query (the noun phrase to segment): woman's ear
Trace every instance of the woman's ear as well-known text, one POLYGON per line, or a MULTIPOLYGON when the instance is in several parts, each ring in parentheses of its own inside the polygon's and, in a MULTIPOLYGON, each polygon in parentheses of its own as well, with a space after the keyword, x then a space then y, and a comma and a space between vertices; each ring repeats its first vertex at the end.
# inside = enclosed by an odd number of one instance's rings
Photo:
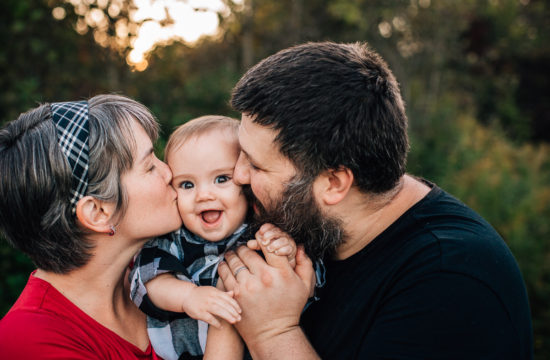
POLYGON ((352 171, 347 168, 343 167, 338 169, 330 169, 320 174, 314 183, 314 193, 316 194, 316 198, 327 205, 336 205, 345 198, 354 182, 354 177, 352 171))
POLYGON ((99 200, 91 196, 85 196, 79 200, 76 206, 76 215, 78 220, 85 228, 98 233, 110 233, 112 224, 115 207, 115 204, 99 200))

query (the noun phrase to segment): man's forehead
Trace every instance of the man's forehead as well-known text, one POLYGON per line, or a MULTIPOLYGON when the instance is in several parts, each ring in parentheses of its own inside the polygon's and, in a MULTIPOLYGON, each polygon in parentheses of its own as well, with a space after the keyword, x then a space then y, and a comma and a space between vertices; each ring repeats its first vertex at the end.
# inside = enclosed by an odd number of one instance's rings
POLYGON ((278 132, 266 126, 264 126, 253 122, 253 117, 244 114, 243 113, 239 130, 239 140, 242 150, 249 155, 254 156, 255 154, 264 156, 269 154, 271 156, 282 156, 279 145, 275 142, 275 138, 278 132))
POLYGON ((260 144, 266 140, 271 140, 267 143, 264 143, 264 145, 275 145, 274 142, 277 132, 269 127, 258 124, 253 121, 254 118, 245 114, 242 115, 241 123, 239 129, 239 139, 243 138, 244 141, 249 142, 254 142, 260 144))

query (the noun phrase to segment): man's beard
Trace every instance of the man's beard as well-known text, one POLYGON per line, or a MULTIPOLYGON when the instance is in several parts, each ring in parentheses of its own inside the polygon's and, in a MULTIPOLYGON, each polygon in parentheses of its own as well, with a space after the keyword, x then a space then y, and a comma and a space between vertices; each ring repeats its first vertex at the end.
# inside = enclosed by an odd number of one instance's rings
POLYGON ((303 176, 299 178, 295 177, 287 184, 281 197, 271 203, 268 210, 255 198, 249 186, 245 186, 243 190, 251 204, 255 205, 256 211, 251 225, 255 232, 263 223, 271 223, 292 236, 296 244, 303 244, 307 255, 314 260, 333 255, 339 245, 343 243, 345 239, 343 228, 340 219, 325 216, 315 201, 312 190, 313 179, 303 176))

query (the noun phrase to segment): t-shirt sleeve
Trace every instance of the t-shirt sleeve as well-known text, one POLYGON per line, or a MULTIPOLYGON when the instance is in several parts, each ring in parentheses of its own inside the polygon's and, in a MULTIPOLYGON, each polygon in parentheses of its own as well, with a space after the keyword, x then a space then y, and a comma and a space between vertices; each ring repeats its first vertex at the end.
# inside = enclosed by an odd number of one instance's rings
POLYGON ((313 263, 313 267, 315 272, 315 279, 314 292, 312 296, 308 299, 306 304, 304 308, 304 311, 314 302, 319 300, 318 290, 324 286, 326 282, 326 268, 322 259, 318 259, 313 263))
POLYGON ((522 356, 514 352, 520 348, 517 343, 519 337, 511 322, 509 315, 500 300, 491 289, 478 280, 461 274, 449 273, 429 275, 394 287, 381 308, 373 325, 364 336, 357 358, 379 359, 426 358, 466 359, 473 358, 485 353, 500 359, 518 359, 522 356))
POLYGON ((177 231, 162 237, 156 238, 148 242, 137 255, 129 276, 130 288, 130 297, 139 308, 148 315, 158 319, 163 320, 173 317, 175 313, 165 311, 155 306, 149 298, 145 284, 157 276, 166 273, 172 273, 177 274, 179 279, 183 281, 190 281, 191 278, 183 264, 183 252, 177 231))

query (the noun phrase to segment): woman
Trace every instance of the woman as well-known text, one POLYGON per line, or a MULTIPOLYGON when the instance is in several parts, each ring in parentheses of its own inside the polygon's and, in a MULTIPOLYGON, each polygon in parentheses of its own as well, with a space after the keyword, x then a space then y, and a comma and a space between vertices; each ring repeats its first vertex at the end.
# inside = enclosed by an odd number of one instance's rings
POLYGON ((170 184, 172 175, 168 167, 154 155, 153 144, 158 134, 158 123, 143 105, 122 96, 100 95, 87 101, 46 104, 23 114, 0 131, 0 230, 11 243, 30 257, 37 267, 18 300, 0 323, 0 358, 21 359, 53 358, 88 359, 157 359, 148 339, 145 316, 129 299, 126 272, 133 258, 147 239, 178 229, 181 223, 176 204, 176 193, 170 184))

